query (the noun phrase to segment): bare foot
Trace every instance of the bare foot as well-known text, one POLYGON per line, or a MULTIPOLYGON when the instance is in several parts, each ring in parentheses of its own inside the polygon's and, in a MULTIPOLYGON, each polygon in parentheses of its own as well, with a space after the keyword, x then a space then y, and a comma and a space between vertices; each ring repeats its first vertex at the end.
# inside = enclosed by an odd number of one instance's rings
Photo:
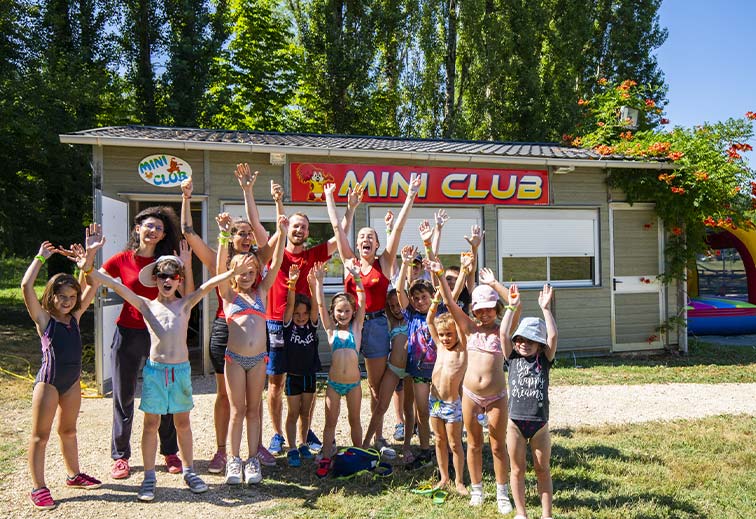
POLYGON ((434 490, 436 490, 441 489, 445 487, 449 484, 449 480, 447 479, 442 479, 438 484, 434 486, 434 490))
POLYGON ((456 485, 456 490, 459 495, 463 496, 467 496, 470 494, 469 493, 465 485, 461 482, 457 482, 456 485))

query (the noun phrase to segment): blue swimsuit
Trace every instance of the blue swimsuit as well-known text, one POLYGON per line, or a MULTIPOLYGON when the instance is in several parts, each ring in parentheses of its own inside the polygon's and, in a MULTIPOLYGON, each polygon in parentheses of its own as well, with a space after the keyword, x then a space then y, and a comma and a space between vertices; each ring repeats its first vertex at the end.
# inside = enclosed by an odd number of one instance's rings
MULTIPOLYGON (((332 346, 332 353, 340 349, 351 349, 355 351, 357 350, 355 339, 352 330, 352 325, 350 325, 347 338, 343 339, 337 334, 334 335, 332 346)), ((339 395, 343 396, 345 395, 354 388, 360 386, 360 381, 352 383, 343 383, 332 381, 329 376, 328 381, 329 387, 333 388, 339 395)))

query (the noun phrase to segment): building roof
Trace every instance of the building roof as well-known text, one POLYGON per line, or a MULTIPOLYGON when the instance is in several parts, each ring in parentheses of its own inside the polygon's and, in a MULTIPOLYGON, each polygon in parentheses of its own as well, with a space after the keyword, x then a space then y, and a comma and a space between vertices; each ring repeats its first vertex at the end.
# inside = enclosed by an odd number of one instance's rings
POLYGON ((84 130, 60 136, 62 143, 115 146, 251 152, 347 157, 362 157, 471 162, 501 162, 539 166, 577 166, 648 168, 663 169, 670 165, 662 161, 644 160, 615 155, 602 156, 592 150, 550 143, 499 142, 364 136, 217 130, 128 125, 84 130))

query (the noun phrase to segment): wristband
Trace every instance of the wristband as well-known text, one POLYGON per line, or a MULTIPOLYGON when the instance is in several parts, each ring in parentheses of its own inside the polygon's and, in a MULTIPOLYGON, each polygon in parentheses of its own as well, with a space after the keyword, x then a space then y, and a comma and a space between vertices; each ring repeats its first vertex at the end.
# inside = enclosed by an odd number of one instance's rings
POLYGON ((443 276, 444 272, 444 270, 442 269, 434 271, 433 270, 433 274, 434 274, 439 277, 443 276))
POLYGON ((291 283, 291 282, 287 284, 289 290, 294 290, 296 287, 296 283, 291 283))
POLYGON ((223 230, 222 229, 219 233, 219 236, 221 236, 225 238, 229 238, 231 237, 231 233, 227 231, 223 230))
POLYGON ((424 240, 423 243, 423 245, 427 248, 431 247, 432 243, 430 240, 424 240))
POLYGON ((358 293, 365 293, 365 290, 362 288, 357 288, 356 291, 358 293))
POLYGON ((392 229, 391 228, 387 228, 386 230, 386 234, 389 235, 392 233, 392 229))
POLYGON ((222 232, 218 237, 218 241, 221 246, 227 246, 229 242, 229 237, 226 237, 222 235, 222 232))
POLYGON ((517 306, 507 305, 505 307, 506 310, 510 310, 513 311, 513 312, 517 310, 517 306))
POLYGON ((431 298, 431 303, 434 304, 439 304, 441 301, 441 299, 439 299, 433 298, 432 300, 431 298))
POLYGON ((94 269, 94 265, 92 265, 88 268, 90 269, 82 269, 82 272, 87 275, 91 273, 94 269))
POLYGON ((190 195, 183 195, 181 196, 185 199, 190 199, 193 197, 190 195))
POLYGON ((34 259, 40 260, 40 263, 44 265, 46 261, 46 258, 40 254, 39 254, 34 257, 34 259))

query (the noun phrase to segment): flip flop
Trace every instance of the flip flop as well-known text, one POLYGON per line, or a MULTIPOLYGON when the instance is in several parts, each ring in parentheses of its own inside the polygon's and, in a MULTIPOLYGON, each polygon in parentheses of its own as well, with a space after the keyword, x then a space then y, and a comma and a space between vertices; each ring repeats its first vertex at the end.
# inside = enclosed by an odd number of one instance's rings
POLYGON ((444 504, 448 496, 448 492, 441 489, 437 489, 432 495, 432 500, 434 505, 440 505, 444 504))
POLYGON ((410 491, 414 494, 421 495, 427 495, 429 496, 433 494, 437 491, 432 484, 425 484, 420 486, 410 491))

